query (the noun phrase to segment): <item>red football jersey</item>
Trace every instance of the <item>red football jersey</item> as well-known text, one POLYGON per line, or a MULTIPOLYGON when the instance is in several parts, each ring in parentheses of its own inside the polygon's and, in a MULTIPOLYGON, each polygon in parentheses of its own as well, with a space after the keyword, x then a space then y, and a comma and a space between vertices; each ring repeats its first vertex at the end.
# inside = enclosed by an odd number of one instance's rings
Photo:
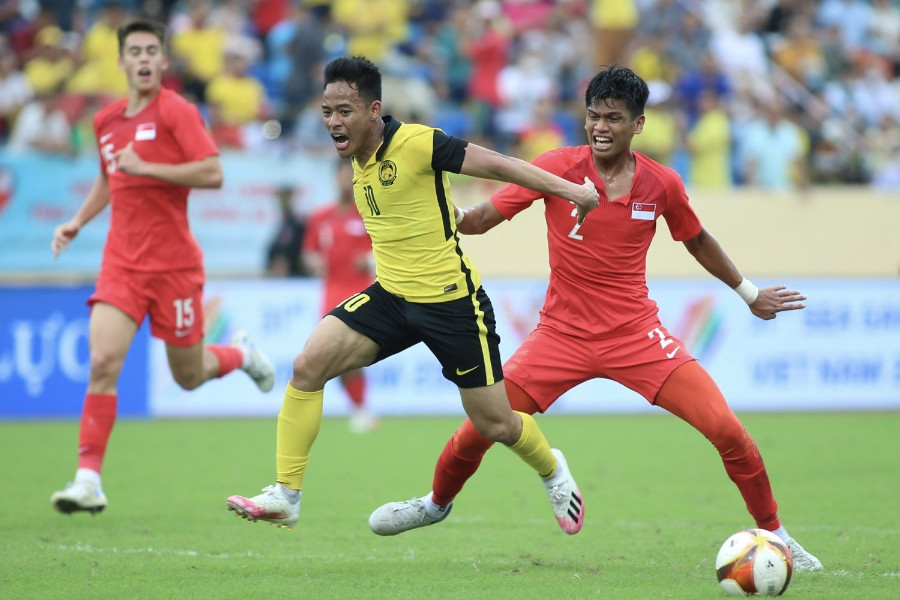
POLYGON ((196 161, 219 153, 208 132, 197 107, 170 90, 163 88, 154 100, 138 114, 126 118, 127 97, 98 111, 94 118, 94 128, 99 150, 101 170, 107 174, 110 191, 111 221, 102 261, 139 271, 161 271, 202 266, 203 253, 188 227, 187 200, 190 188, 168 183, 152 178, 129 175, 117 170, 114 153, 132 142, 134 150, 144 161, 172 164, 196 161))
POLYGON ((374 279, 371 270, 363 267, 369 264, 368 257, 372 250, 372 243, 354 203, 344 209, 336 205, 323 206, 311 214, 304 239, 303 248, 305 252, 316 252, 324 258, 325 277, 324 281, 325 291, 322 310, 326 312, 350 296, 368 287, 374 279))
MULTIPOLYGON (((533 163, 572 182, 582 182, 588 176, 600 192, 600 206, 588 214, 581 227, 576 227, 576 211, 573 203, 556 196, 548 196, 544 199, 551 273, 541 317, 543 323, 569 333, 601 338, 635 331, 657 318, 658 306, 648 296, 646 280, 646 256, 656 229, 656 219, 663 215, 675 241, 687 240, 699 234, 702 225, 689 203, 683 183, 675 171, 635 152, 636 166, 631 193, 611 202, 606 200, 603 184, 593 166, 589 145, 553 150, 538 157, 533 163)), ((492 196, 492 202, 507 221, 542 197, 542 193, 508 184, 492 196)))

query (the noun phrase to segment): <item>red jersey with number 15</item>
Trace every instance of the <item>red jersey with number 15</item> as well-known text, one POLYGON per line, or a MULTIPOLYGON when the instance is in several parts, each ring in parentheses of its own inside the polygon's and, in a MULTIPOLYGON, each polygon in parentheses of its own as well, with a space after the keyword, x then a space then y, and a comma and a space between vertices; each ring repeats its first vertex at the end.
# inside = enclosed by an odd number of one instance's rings
POLYGON ((164 271, 202 266, 203 253, 190 230, 187 215, 187 200, 190 188, 161 181, 157 179, 126 174, 117 169, 114 153, 132 143, 136 153, 145 161, 172 164, 196 161, 219 153, 208 132, 197 107, 165 87, 140 113, 126 117, 127 97, 98 111, 94 118, 94 128, 100 155, 100 169, 107 174, 110 192, 111 220, 102 262, 141 271, 164 271))
MULTIPOLYGON (((635 151, 636 164, 631 193, 611 201, 607 200, 604 187, 592 163, 590 146, 558 148, 534 159, 534 164, 569 181, 581 183, 588 176, 600 193, 599 207, 589 213, 581 226, 576 226, 575 204, 554 195, 544 198, 551 272, 549 285, 541 313, 541 323, 574 335, 604 338, 635 332, 657 319, 658 307, 648 296, 646 280, 646 255, 656 230, 656 219, 663 215, 675 241, 691 239, 701 232, 701 223, 689 203, 683 183, 676 172, 635 151)), ((507 221, 542 197, 541 193, 508 184, 492 196, 492 202, 507 221)))

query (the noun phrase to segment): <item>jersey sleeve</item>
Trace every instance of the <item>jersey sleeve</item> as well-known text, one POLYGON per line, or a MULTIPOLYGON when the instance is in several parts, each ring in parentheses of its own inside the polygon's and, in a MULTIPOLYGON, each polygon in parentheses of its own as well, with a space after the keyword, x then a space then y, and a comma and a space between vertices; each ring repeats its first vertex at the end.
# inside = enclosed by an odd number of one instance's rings
POLYGON ((666 209, 663 214, 672 237, 676 241, 685 241, 698 235, 702 228, 702 224, 690 204, 686 190, 680 178, 675 172, 670 172, 665 182, 665 187, 667 196, 666 209))
MULTIPOLYGON (((491 201, 495 207, 506 220, 510 220, 516 215, 530 206, 536 201, 544 197, 544 193, 509 183, 491 196, 491 201)), ((558 161, 554 152, 550 151, 535 158, 531 163, 551 173, 558 174, 559 170, 557 166, 558 161)))
POLYGON ((434 171, 445 171, 455 173, 460 173, 465 156, 465 149, 469 143, 465 140, 447 135, 443 131, 435 129, 433 135, 432 162, 431 166, 434 171))
POLYGON ((176 141, 182 150, 185 161, 196 161, 211 156, 218 155, 219 151, 205 124, 198 108, 194 104, 186 102, 171 102, 166 111, 168 118, 168 124, 176 141))

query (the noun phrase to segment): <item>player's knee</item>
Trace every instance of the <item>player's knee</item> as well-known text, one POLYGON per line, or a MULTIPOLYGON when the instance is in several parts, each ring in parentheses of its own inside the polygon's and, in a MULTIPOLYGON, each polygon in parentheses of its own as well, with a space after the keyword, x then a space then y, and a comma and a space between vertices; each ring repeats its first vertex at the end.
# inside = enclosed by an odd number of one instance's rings
POLYGON ((190 391, 199 387, 204 381, 201 371, 181 371, 179 372, 173 372, 173 377, 177 385, 186 391, 190 391))
POLYGON ((125 358, 117 355, 94 350, 91 354, 90 359, 90 378, 92 382, 103 382, 114 381, 117 377, 125 358))
POLYGON ((316 361, 311 358, 307 353, 302 352, 294 358, 291 384, 295 389, 304 390, 315 390, 322 389, 326 382, 324 374, 316 361))
POLYGON ((515 430, 510 423, 503 421, 497 421, 481 419, 477 421, 473 419, 473 423, 478 432, 485 438, 491 441, 509 445, 515 444, 519 440, 515 430))
POLYGON ((709 438, 710 440, 724 458, 729 458, 736 459, 756 452, 756 445, 752 438, 743 426, 739 424, 724 424, 715 430, 709 438))

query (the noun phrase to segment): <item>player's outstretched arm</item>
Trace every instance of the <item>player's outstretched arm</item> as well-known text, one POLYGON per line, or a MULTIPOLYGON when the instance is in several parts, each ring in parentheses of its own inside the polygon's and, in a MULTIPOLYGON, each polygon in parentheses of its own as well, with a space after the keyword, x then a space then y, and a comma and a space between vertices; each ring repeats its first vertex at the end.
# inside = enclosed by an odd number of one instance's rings
POLYGON ((59 225, 55 228, 53 238, 51 242, 51 249, 56 259, 61 252, 67 249, 69 244, 77 235, 82 227, 90 221, 109 204, 109 187, 106 175, 101 173, 95 180, 86 198, 74 216, 67 222, 59 225))
POLYGON ((466 148, 466 154, 460 172, 471 176, 517 184, 526 188, 564 198, 576 204, 578 211, 577 222, 581 223, 588 212, 598 206, 599 195, 593 183, 587 177, 582 184, 571 182, 525 161, 470 143, 466 148))
POLYGON ((116 167, 121 171, 132 175, 149 177, 177 185, 194 188, 220 188, 224 180, 224 175, 218 155, 206 157, 196 161, 174 164, 148 162, 143 160, 133 148, 133 142, 129 142, 127 146, 115 153, 116 167))
POLYGON ((482 234, 491 229, 503 221, 504 218, 491 201, 488 200, 476 206, 462 209, 454 205, 457 228, 459 232, 467 235, 482 234))
POLYGON ((774 319, 779 311, 805 309, 805 296, 794 290, 788 290, 782 285, 759 289, 743 276, 724 251, 716 239, 703 228, 698 235, 683 242, 686 248, 704 269, 736 291, 745 301, 754 315, 765 320, 774 319))

